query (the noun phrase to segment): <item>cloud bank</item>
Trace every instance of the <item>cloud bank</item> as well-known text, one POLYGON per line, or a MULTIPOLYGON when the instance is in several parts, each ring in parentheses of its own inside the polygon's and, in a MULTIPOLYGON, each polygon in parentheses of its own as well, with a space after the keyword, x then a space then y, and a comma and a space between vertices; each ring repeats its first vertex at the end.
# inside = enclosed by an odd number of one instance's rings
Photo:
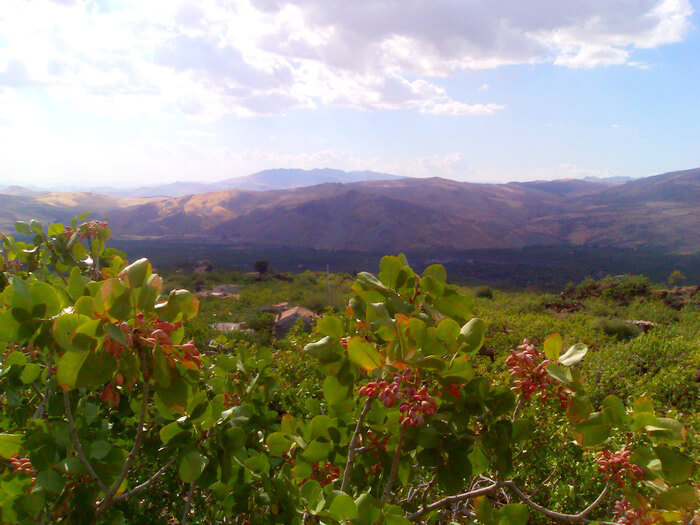
MULTIPOLYGON (((248 117, 286 113, 296 108, 345 107, 360 110, 411 110, 439 116, 491 115, 505 109, 507 100, 466 101, 464 94, 447 92, 440 81, 464 72, 524 64, 544 64, 572 68, 591 68, 615 65, 645 66, 635 60, 635 52, 683 40, 689 28, 692 9, 689 0, 533 0, 526 2, 487 2, 476 0, 199 0, 195 1, 151 0, 4 0, 0 18, 0 90, 38 89, 55 99, 69 101, 101 114, 118 115, 127 112, 165 116, 176 114, 206 120, 228 115, 248 117)), ((483 85, 479 98, 488 96, 483 85)))

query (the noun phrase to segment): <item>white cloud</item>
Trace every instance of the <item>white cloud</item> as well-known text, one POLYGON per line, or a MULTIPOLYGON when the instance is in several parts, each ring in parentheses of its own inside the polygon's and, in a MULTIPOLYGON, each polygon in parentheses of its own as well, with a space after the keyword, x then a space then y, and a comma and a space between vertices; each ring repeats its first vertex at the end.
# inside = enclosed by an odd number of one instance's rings
POLYGON ((364 109, 410 109, 438 115, 489 115, 506 107, 500 100, 479 104, 457 99, 440 85, 440 78, 453 76, 462 70, 476 70, 510 64, 550 63, 567 67, 586 68, 620 64, 647 67, 633 57, 637 49, 651 48, 682 40, 688 30, 692 9, 688 0, 648 0, 601 2, 590 0, 534 0, 526 3, 437 0, 382 0, 233 0, 224 3, 217 0, 125 0, 118 3, 81 0, 4 0, 0 20, 0 37, 8 44, 0 50, 0 84, 16 89, 39 88, 58 100, 67 101, 99 114, 182 114, 202 119, 214 119, 226 113, 244 117, 331 104, 364 109))

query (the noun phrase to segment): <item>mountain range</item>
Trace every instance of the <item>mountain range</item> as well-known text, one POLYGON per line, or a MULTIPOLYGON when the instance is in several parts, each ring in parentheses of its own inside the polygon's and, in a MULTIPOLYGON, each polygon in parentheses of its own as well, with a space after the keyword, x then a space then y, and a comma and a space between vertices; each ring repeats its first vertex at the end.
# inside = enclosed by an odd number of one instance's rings
POLYGON ((89 210, 99 217, 108 217, 114 236, 124 238, 190 238, 234 245, 269 245, 384 252, 417 249, 455 249, 510 248, 537 245, 593 245, 632 248, 654 248, 677 252, 697 252, 700 247, 700 168, 625 181, 567 179, 499 184, 475 184, 439 178, 415 179, 368 172, 343 172, 339 170, 272 170, 217 183, 201 192, 196 182, 185 195, 166 195, 186 191, 186 183, 177 183, 154 190, 137 189, 124 196, 82 192, 39 192, 16 187, 0 189, 0 231, 13 231, 14 220, 34 218, 44 222, 67 221, 72 215, 89 210))

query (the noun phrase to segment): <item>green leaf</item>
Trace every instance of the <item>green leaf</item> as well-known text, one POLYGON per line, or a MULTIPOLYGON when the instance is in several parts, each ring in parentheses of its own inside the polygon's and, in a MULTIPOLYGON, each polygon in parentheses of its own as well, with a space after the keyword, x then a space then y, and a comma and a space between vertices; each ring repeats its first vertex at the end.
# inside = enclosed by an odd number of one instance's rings
POLYGON ((471 354, 479 350, 483 346, 485 335, 485 324, 480 318, 473 318, 461 328, 460 335, 464 345, 462 349, 464 351, 471 354))
POLYGON ((569 348, 569 349, 564 355, 559 358, 559 363, 565 366, 572 366, 576 364, 581 361, 588 351, 588 347, 584 344, 578 343, 569 348))
POLYGON ((187 290, 173 290, 169 296, 167 302, 158 304, 154 307, 159 319, 171 322, 175 322, 181 320, 190 320, 196 316, 199 306, 199 302, 197 298, 187 290))
POLYGON ((661 418, 655 417, 652 423, 644 427, 646 431, 654 440, 670 445, 677 445, 683 443, 686 437, 686 430, 680 422, 674 419, 668 418, 661 418))
POLYGON ((335 496, 333 499, 328 511, 331 516, 336 520, 342 523, 347 521, 356 519, 358 516, 358 510, 354 500, 351 497, 344 493, 339 491, 334 491, 335 496))
POLYGON ((110 443, 103 439, 98 439, 90 443, 89 448, 89 453, 90 457, 96 459, 100 460, 106 457, 112 447, 110 443))
POLYGON ((31 285, 30 290, 30 295, 32 299, 33 307, 33 315, 45 318, 50 318, 55 316, 60 313, 62 309, 61 302, 57 291, 49 284, 42 282, 38 282, 31 285))
POLYGON ((610 437, 612 429, 611 422, 603 412, 594 412, 584 421, 574 426, 573 431, 574 437, 580 445, 588 447, 598 445, 603 443, 610 437))
POLYGON ((445 269, 443 265, 438 264, 434 264, 427 267, 423 273, 423 276, 430 276, 438 282, 443 284, 446 283, 447 278, 447 274, 445 269))
POLYGON ((341 384, 335 376, 327 376, 324 380, 322 388, 325 399, 330 406, 333 406, 338 404, 349 397, 350 388, 341 384))
POLYGON ((487 497, 481 496, 474 499, 474 507, 477 518, 485 525, 498 525, 498 512, 493 507, 487 497))
POLYGON ((678 509, 697 509, 699 504, 693 485, 678 485, 680 486, 673 487, 659 494, 656 498, 657 504, 660 508, 673 510, 678 509))
POLYGON ((53 326, 53 332, 54 338, 59 346, 65 350, 76 352, 81 352, 86 349, 80 348, 73 345, 73 339, 78 328, 91 320, 89 317, 79 314, 64 314, 55 319, 53 326))
POLYGON ((347 350, 349 360, 365 371, 369 372, 384 365, 385 360, 382 356, 376 349, 373 344, 360 337, 352 337, 348 339, 348 346, 347 350))
POLYGON ((15 224, 15 228, 17 232, 23 235, 27 235, 31 234, 31 230, 30 226, 27 222, 23 221, 17 221, 15 224))
POLYGON ((318 462, 327 458, 333 447, 330 443, 321 442, 315 439, 314 441, 310 442, 302 454, 303 458, 310 463, 318 462))
POLYGON ((438 339, 445 343, 449 348, 455 343, 460 333, 460 325, 452 319, 446 318, 439 323, 437 329, 437 335, 438 339))
POLYGON ((358 510, 358 518, 354 523, 357 525, 375 525, 381 514, 381 510, 375 498, 370 493, 364 493, 354 500, 358 510))
POLYGON ((24 441, 24 436, 21 434, 0 433, 0 456, 7 459, 17 456, 22 448, 24 441))
POLYGON ((42 369, 40 366, 34 363, 28 363, 23 370, 20 376, 20 380, 25 384, 31 383, 37 379, 41 373, 42 369))
POLYGON ((37 474, 36 479, 37 484, 48 492, 55 494, 59 493, 63 490, 64 484, 64 480, 56 471, 50 470, 43 470, 37 474))
POLYGON ((474 446, 468 456, 472 469, 472 476, 478 477, 479 476, 488 470, 489 463, 487 458, 481 448, 477 446, 474 446))
POLYGON ((317 322, 316 328, 319 333, 332 338, 341 339, 345 334, 345 330, 342 321, 338 317, 327 314, 317 322))
POLYGON ((287 437, 285 433, 281 432, 275 432, 267 436, 266 442, 271 455, 279 457, 288 451, 291 445, 292 441, 287 437))
POLYGON ((186 483, 190 483, 195 481, 200 477, 206 466, 207 462, 207 458, 200 453, 195 449, 191 449, 183 455, 179 465, 179 475, 181 480, 186 483))
POLYGON ((506 504, 499 511, 498 525, 525 525, 528 521, 529 517, 529 513, 527 505, 523 504, 506 504))
POLYGON ((322 509, 324 502, 323 491, 317 480, 309 480, 304 483, 300 489, 300 496, 307 509, 313 513, 317 513, 322 509))
POLYGON ((614 426, 621 429, 626 429, 629 424, 629 417, 626 412, 626 409, 622 401, 617 396, 611 395, 603 399, 602 408, 603 410, 614 426))
POLYGON ((64 234, 65 228, 63 224, 50 224, 47 233, 49 237, 58 237, 64 234))
POLYGON ((453 288, 446 287, 443 293, 442 297, 435 298, 434 307, 442 314, 455 320, 460 323, 465 323, 471 318, 473 313, 472 306, 472 301, 466 296, 460 293, 453 288))
POLYGON ((83 277, 78 267, 76 266, 71 269, 70 275, 68 283, 68 292, 71 297, 75 300, 84 295, 85 287, 85 282, 83 277))
POLYGON ((140 288, 151 274, 152 268, 150 263, 145 257, 137 260, 122 270, 119 275, 129 284, 131 288, 140 288))
POLYGON ((560 365, 556 363, 549 363, 546 367, 547 373, 554 379, 562 383, 567 386, 570 386, 575 382, 571 371, 568 367, 560 365))
POLYGON ((570 397, 566 412, 568 419, 573 423, 580 423, 588 418, 592 411, 592 405, 587 397, 574 395, 570 397))
POLYGON ((656 446, 654 450, 660 461, 664 480, 671 485, 682 483, 688 480, 692 474, 694 465, 692 461, 683 455, 668 447, 662 446, 656 446))
POLYGON ((547 336, 544 341, 543 345, 544 353, 547 359, 555 363, 559 358, 563 343, 562 337, 559 333, 555 333, 547 336))
POLYGON ((398 277, 404 265, 403 261, 400 257, 394 256, 383 256, 380 262, 380 270, 378 277, 382 284, 387 287, 396 290, 398 287, 398 277))
POLYGON ((105 351, 99 351, 95 352, 90 350, 82 352, 66 352, 59 360, 57 370, 57 379, 60 385, 67 389, 80 388, 93 388, 101 386, 110 380, 116 371, 117 363, 115 358, 105 351))

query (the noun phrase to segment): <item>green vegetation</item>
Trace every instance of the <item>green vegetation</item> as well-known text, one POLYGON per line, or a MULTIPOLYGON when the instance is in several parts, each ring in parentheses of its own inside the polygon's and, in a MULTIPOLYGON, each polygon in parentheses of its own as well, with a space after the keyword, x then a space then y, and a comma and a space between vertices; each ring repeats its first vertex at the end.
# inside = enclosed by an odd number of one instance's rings
POLYGON ((233 272, 169 272, 161 279, 145 258, 128 264, 123 254, 106 246, 110 231, 104 223, 75 221, 71 226, 18 223, 17 228, 30 243, 3 236, 0 267, 0 523, 136 523, 337 524, 482 523, 486 525, 601 521, 622 523, 689 523, 698 507, 700 316, 693 299, 669 307, 642 276, 619 276, 572 285, 561 295, 491 290, 487 293, 449 284, 444 266, 431 265, 418 275, 403 256, 381 258, 379 274, 337 275, 320 273, 274 274, 274 265, 260 277, 233 272), (300 322, 282 339, 273 338, 274 315, 259 308, 282 302, 305 306, 322 314, 309 334, 300 322), (649 331, 622 338, 616 319, 654 322, 649 331), (252 331, 216 332, 212 323, 245 322, 252 331), (226 283, 243 286, 228 297, 206 295, 207 290, 226 283), (186 284, 202 292, 200 297, 179 288, 186 284))

